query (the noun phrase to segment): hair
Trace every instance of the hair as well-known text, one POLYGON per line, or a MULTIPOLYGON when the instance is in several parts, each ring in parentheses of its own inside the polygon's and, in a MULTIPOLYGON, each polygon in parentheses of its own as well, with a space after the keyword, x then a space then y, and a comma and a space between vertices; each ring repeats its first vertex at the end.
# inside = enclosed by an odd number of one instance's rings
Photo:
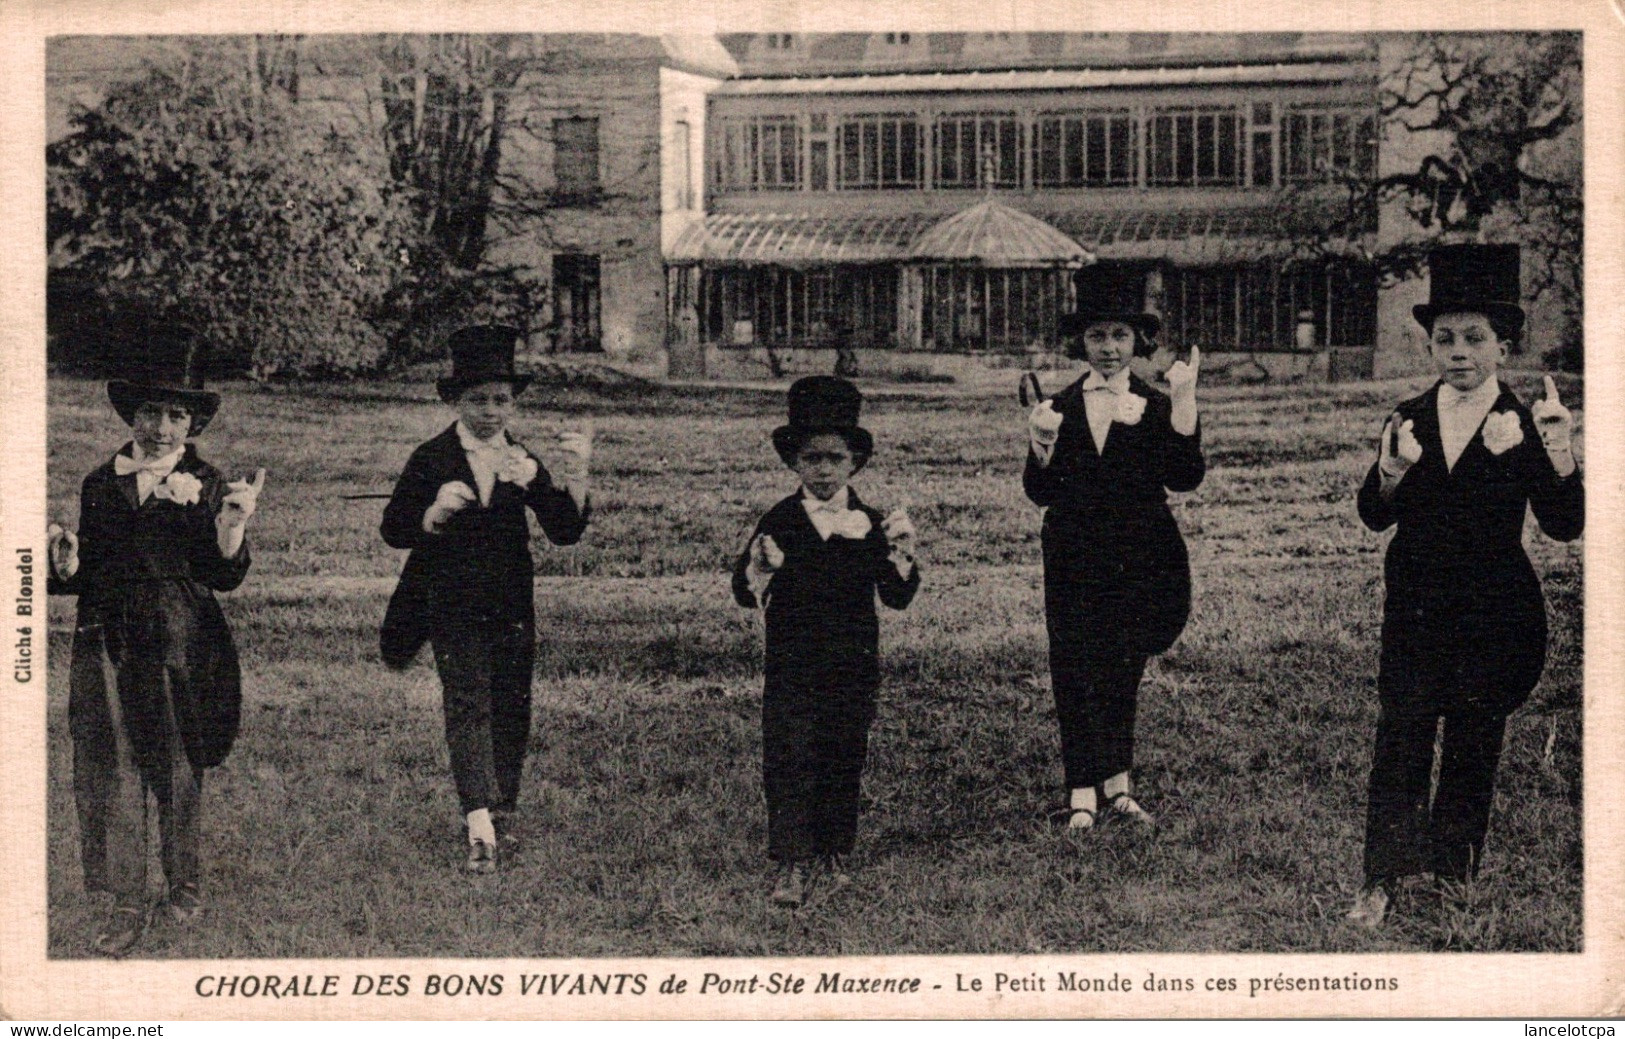
MULTIPOLYGON (((1518 317, 1507 312, 1478 310, 1468 307, 1458 310, 1446 310, 1434 315, 1435 321, 1438 316, 1451 313, 1471 314, 1484 318, 1499 341, 1506 346, 1509 352, 1516 352, 1519 343, 1523 325, 1523 321, 1518 317)), ((1427 338, 1432 339, 1434 322, 1430 321, 1426 324, 1427 338)))
POLYGON ((1087 360, 1087 352, 1084 343, 1084 335, 1090 325, 1101 323, 1122 323, 1130 328, 1134 338, 1132 356, 1144 357, 1152 355, 1153 347, 1151 340, 1134 324, 1109 318, 1096 322, 1091 322, 1065 338, 1063 349, 1067 357, 1076 360, 1087 360))

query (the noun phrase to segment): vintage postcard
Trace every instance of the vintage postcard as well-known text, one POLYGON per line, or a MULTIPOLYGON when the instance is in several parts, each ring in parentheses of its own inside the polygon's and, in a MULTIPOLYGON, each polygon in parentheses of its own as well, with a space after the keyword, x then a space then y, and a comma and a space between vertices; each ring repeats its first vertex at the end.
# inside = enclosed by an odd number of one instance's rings
POLYGON ((0 11, 0 227, 5 672, 0 731, 0 1014, 20 1019, 345 1019, 1609 1017, 1625 1008, 1620 589, 1621 289, 1625 12, 1617 3, 1040 5, 673 2, 335 5, 36 1, 0 11))

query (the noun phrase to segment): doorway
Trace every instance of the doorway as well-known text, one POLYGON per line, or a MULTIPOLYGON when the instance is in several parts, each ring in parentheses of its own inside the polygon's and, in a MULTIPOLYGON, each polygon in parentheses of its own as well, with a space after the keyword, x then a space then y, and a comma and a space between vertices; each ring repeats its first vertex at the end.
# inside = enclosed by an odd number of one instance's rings
POLYGON ((579 254, 556 254, 553 259, 553 329, 554 349, 558 352, 602 352, 600 313, 600 261, 598 256, 579 254))

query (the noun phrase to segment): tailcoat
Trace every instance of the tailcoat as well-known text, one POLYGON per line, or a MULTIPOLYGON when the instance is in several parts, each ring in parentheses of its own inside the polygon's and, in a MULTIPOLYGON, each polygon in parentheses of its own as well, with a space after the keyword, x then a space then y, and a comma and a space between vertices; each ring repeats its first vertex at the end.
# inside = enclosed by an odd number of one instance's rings
POLYGON ((1506 717, 1526 701, 1543 671, 1548 631, 1542 591, 1522 542, 1527 508, 1550 537, 1569 542, 1584 530, 1584 490, 1579 470, 1560 478, 1541 443, 1530 412, 1502 383, 1491 413, 1516 413, 1523 441, 1496 455, 1478 430, 1451 469, 1445 462, 1438 412, 1438 385, 1398 406, 1399 422, 1409 420, 1423 453, 1384 500, 1379 467, 1373 464, 1357 496, 1358 515, 1374 532, 1397 528, 1384 558, 1385 594, 1378 679, 1379 713, 1369 790, 1365 852, 1366 881, 1374 883, 1432 869, 1437 876, 1462 879, 1476 871, 1482 857, 1506 717), (1439 720, 1444 724, 1436 781, 1432 773, 1439 720))
POLYGON ((1087 418, 1082 377, 1052 398, 1051 405, 1063 420, 1047 467, 1030 451, 1024 474, 1024 489, 1033 503, 1046 508, 1042 531, 1046 615, 1052 676, 1068 787, 1091 787, 1131 767, 1135 696, 1147 656, 1164 652, 1183 631, 1192 605, 1188 551, 1167 502, 1167 493, 1195 490, 1205 474, 1199 428, 1187 437, 1172 430, 1170 398, 1133 375, 1128 390, 1147 401, 1138 423, 1111 422, 1103 452, 1097 446, 1087 418))
MULTIPOLYGON (((801 491, 777 503, 759 522, 751 539, 768 534, 785 554, 764 591, 766 632, 763 704, 764 788, 768 807, 770 856, 785 861, 849 852, 854 838, 868 733, 876 714, 879 680, 877 599, 891 609, 906 609, 916 593, 922 576, 916 563, 907 579, 898 575, 878 510, 866 507, 849 488, 849 507, 869 516, 871 530, 861 539, 833 534, 824 541, 804 509, 801 491)), ((733 590, 737 603, 750 609, 759 605, 746 577, 751 555, 747 544, 734 569, 733 590)))
POLYGON ((422 521, 444 483, 459 481, 474 489, 478 483, 454 424, 413 451, 385 510, 380 532, 388 545, 410 551, 386 611, 381 633, 381 656, 390 668, 407 668, 425 641, 431 642, 442 685, 446 737, 461 810, 466 814, 481 809, 512 812, 516 806, 531 722, 531 688, 535 651, 534 567, 526 509, 534 513, 551 543, 574 545, 585 531, 589 509, 578 506, 567 490, 554 484, 542 463, 527 488, 499 480, 493 484, 488 504, 472 502, 446 519, 437 532, 425 532, 422 521))

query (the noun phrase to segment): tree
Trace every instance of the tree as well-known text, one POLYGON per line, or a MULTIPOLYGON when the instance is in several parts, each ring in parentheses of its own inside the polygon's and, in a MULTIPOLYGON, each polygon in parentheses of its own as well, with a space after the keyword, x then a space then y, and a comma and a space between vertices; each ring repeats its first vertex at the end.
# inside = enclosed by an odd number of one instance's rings
POLYGON ((242 37, 177 45, 169 59, 152 62, 139 79, 112 87, 103 103, 73 117, 74 133, 47 148, 48 234, 55 276, 72 278, 105 306, 136 305, 146 312, 190 325, 214 346, 217 363, 258 376, 358 371, 377 365, 386 347, 376 319, 396 274, 405 221, 378 160, 361 142, 315 131, 298 117, 298 40, 242 37))
POLYGON ((1567 324, 1559 350, 1578 367, 1581 312, 1580 258, 1584 235, 1580 132, 1582 118, 1580 34, 1572 32, 1426 35, 1419 36, 1379 84, 1379 109, 1391 133, 1435 134, 1439 145, 1422 156, 1414 168, 1388 174, 1375 182, 1380 198, 1400 201, 1419 233, 1391 250, 1402 261, 1392 266, 1413 265, 1429 241, 1440 234, 1519 242, 1524 251, 1527 289, 1532 298, 1555 297, 1567 324))

